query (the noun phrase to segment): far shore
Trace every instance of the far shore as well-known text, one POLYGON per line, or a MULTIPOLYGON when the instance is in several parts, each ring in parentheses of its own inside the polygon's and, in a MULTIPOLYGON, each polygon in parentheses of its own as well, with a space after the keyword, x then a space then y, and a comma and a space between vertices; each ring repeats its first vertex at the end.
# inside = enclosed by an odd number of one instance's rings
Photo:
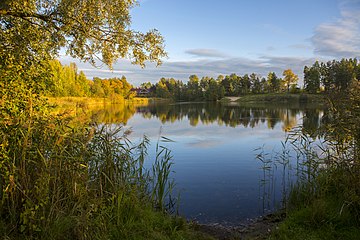
MULTIPOLYGON (((151 103, 158 102, 173 102, 172 99, 163 98, 141 97, 137 97, 129 99, 119 98, 110 98, 88 97, 46 97, 47 101, 58 108, 98 108, 104 105, 116 104, 143 105, 147 105, 151 103)), ((267 94, 255 94, 239 96, 226 96, 217 102, 223 103, 240 104, 246 104, 259 103, 263 104, 268 103, 311 103, 326 104, 326 96, 322 94, 301 94, 279 93, 267 94)))

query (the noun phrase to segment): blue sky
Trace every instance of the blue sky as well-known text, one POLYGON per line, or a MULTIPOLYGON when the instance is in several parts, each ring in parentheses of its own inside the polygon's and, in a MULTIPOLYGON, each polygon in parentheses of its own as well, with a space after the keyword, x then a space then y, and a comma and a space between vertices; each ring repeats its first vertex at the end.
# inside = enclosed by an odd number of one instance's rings
POLYGON ((299 1, 287 0, 146 0, 140 0, 140 6, 131 10, 132 18, 132 28, 143 32, 155 28, 159 30, 164 37, 168 57, 159 68, 149 62, 144 70, 140 66, 131 65, 128 60, 120 59, 114 66, 114 71, 104 68, 98 69, 65 56, 61 56, 60 60, 66 64, 74 60, 90 79, 96 76, 104 78, 125 75, 130 83, 136 85, 148 81, 155 83, 162 77, 173 77, 186 82, 190 74, 196 74, 201 77, 205 76, 216 77, 220 74, 226 75, 233 73, 240 75, 255 72, 265 77, 269 71, 275 71, 280 77, 283 70, 290 68, 302 78, 303 66, 312 64, 316 60, 324 61, 346 57, 360 57, 360 0, 303 0, 299 1))

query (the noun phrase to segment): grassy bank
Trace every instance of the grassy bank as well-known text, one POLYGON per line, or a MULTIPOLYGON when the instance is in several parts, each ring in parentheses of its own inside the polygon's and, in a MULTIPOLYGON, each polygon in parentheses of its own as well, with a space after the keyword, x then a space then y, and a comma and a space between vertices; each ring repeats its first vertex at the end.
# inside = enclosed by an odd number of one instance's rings
POLYGON ((79 107, 86 108, 97 107, 101 107, 105 105, 118 104, 127 104, 140 105, 144 105, 148 104, 151 100, 152 99, 144 98, 134 98, 130 100, 127 100, 123 98, 117 97, 119 98, 108 98, 88 97, 46 97, 48 102, 51 104, 56 105, 61 108, 70 108, 79 107))
POLYGON ((100 126, 94 127, 69 124, 69 119, 45 114, 34 114, 30 100, 28 111, 21 112, 16 121, 0 119, 0 134, 2 141, 0 151, 1 176, 0 209, 0 233, 3 239, 212 239, 206 235, 195 231, 181 218, 169 214, 176 202, 172 195, 173 180, 169 176, 172 163, 170 151, 166 148, 158 147, 152 170, 143 169, 143 164, 146 159, 149 143, 146 137, 140 145, 132 145, 126 138, 128 132, 123 132, 121 127, 100 126))
POLYGON ((296 240, 309 239, 327 239, 331 240, 342 239, 359 239, 360 233, 359 210, 359 196, 358 187, 359 182, 354 182, 354 178, 349 176, 349 172, 344 169, 334 169, 330 172, 326 171, 322 171, 320 175, 316 177, 316 187, 318 188, 315 195, 308 185, 296 186, 292 191, 289 202, 289 207, 287 217, 279 226, 270 239, 292 239, 296 240))
MULTIPOLYGON (((346 134, 339 131, 343 127, 334 128, 334 126, 339 126, 339 122, 347 120, 342 117, 334 119, 332 123, 327 123, 326 128, 328 131, 330 126, 334 130, 338 130, 333 132, 326 132, 322 144, 318 143, 303 133, 297 132, 284 143, 293 146, 296 154, 295 160, 291 160, 289 152, 284 151, 279 155, 279 160, 275 160, 278 167, 283 167, 283 175, 288 176, 294 169, 296 173, 296 182, 288 180, 281 185, 287 184, 289 190, 285 195, 284 209, 286 213, 286 218, 272 235, 270 239, 315 239, 328 239, 332 240, 339 239, 359 239, 360 233, 360 162, 359 155, 358 140, 356 136, 353 132, 346 134), (291 165, 292 161, 296 165, 291 165)), ((349 122, 345 125, 347 129, 351 129, 349 122)))
POLYGON ((56 115, 57 114, 73 117, 73 121, 80 122, 84 124, 90 123, 92 122, 109 124, 114 123, 126 123, 128 119, 134 115, 136 111, 136 106, 142 106, 147 105, 153 100, 145 98, 136 98, 129 100, 120 99, 120 101, 114 101, 110 99, 105 98, 75 97, 62 97, 60 98, 46 98, 46 101, 50 104, 51 108, 51 113, 56 115))
MULTIPOLYGON (((279 93, 275 93, 273 94, 257 94, 240 96, 236 101, 236 102, 241 104, 244 103, 300 103, 298 102, 307 103, 325 103, 327 98, 323 95, 317 94, 297 94, 279 93)), ((221 100, 221 101, 225 102, 229 102, 230 100, 226 97, 221 100)))

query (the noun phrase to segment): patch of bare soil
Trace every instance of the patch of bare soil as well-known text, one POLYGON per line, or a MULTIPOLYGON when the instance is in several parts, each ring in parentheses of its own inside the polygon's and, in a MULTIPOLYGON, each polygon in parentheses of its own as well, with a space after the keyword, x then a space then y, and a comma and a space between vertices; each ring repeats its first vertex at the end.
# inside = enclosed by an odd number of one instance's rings
POLYGON ((267 239, 273 230, 276 229, 277 225, 285 218, 285 214, 281 213, 272 214, 262 217, 258 219, 251 220, 250 223, 245 225, 232 227, 224 226, 220 224, 200 224, 197 226, 199 231, 203 232, 219 240, 243 240, 252 239, 256 240, 267 239))
POLYGON ((232 102, 234 102, 238 100, 239 99, 241 98, 239 97, 224 97, 228 99, 232 102))

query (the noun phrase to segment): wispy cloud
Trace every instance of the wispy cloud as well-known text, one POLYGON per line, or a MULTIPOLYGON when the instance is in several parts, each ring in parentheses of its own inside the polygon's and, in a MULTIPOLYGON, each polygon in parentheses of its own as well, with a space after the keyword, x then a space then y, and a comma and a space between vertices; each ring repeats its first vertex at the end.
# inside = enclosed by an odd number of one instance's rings
POLYGON ((307 44, 292 44, 294 45, 289 45, 290 48, 297 49, 303 49, 307 50, 308 49, 312 49, 312 46, 307 44))
POLYGON ((360 0, 339 0, 339 4, 341 9, 354 9, 359 8, 360 0))
POLYGON ((195 148, 213 148, 218 146, 222 144, 224 144, 218 139, 199 139, 199 140, 192 142, 188 143, 188 146, 195 148))
POLYGON ((90 68, 79 68, 79 70, 85 72, 102 73, 119 74, 125 74, 134 73, 130 71, 118 70, 102 69, 90 68))
POLYGON ((269 46, 265 49, 268 51, 275 51, 276 49, 276 48, 272 46, 269 46))
MULTIPOLYGON (((95 69, 91 70, 91 68, 88 64, 77 61, 74 61, 77 63, 79 70, 83 70, 88 78, 99 77, 103 78, 118 77, 125 75, 130 82, 135 85, 140 85, 141 83, 149 81, 153 83, 157 82, 162 77, 168 78, 172 77, 187 82, 189 76, 195 74, 201 77, 203 76, 207 76, 216 78, 219 74, 226 75, 233 73, 241 75, 253 73, 253 72, 266 77, 269 71, 274 71, 280 77, 284 69, 291 68, 301 78, 304 65, 310 65, 316 60, 312 58, 288 57, 284 57, 268 55, 264 55, 257 59, 241 58, 207 59, 208 60, 202 59, 187 61, 165 62, 159 68, 152 64, 148 64, 146 68, 143 69, 138 66, 132 64, 127 60, 119 60, 114 66, 114 71, 95 69)), ((66 61, 61 61, 65 64, 69 64, 69 59, 66 61)))
POLYGON ((331 23, 324 23, 320 25, 316 28, 313 36, 311 39, 314 49, 315 54, 322 56, 335 57, 335 58, 350 57, 360 57, 360 0, 343 0, 340 5, 341 9, 341 17, 335 21, 331 23))
POLYGON ((221 52, 215 49, 188 49, 190 50, 186 50, 185 53, 192 55, 196 57, 214 58, 225 58, 229 57, 228 55, 221 52))

